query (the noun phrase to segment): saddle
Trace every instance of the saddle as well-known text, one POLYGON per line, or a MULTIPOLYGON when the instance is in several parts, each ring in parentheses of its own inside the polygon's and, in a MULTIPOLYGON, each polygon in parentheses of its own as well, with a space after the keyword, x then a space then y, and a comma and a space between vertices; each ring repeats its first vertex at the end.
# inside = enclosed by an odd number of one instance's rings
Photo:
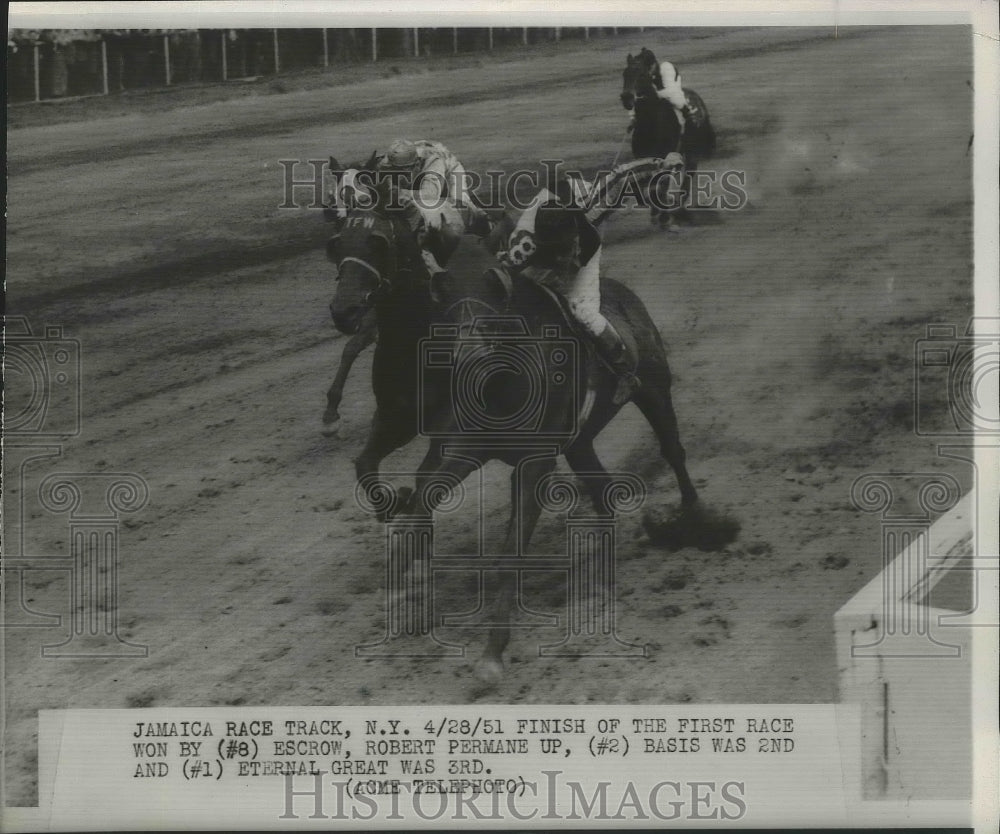
MULTIPOLYGON (((516 272, 513 277, 503 267, 499 266, 488 270, 506 287, 508 296, 512 295, 515 287, 523 283, 528 283, 550 297, 561 316, 561 325, 566 331, 577 339, 582 348, 582 353, 587 369, 587 388, 596 388, 603 368, 609 371, 615 376, 618 372, 611 366, 598 349, 596 337, 580 323, 574 314, 567 299, 560 293, 531 276, 516 272)), ((632 332, 625 319, 615 310, 607 305, 602 297, 601 313, 614 327, 621 337, 625 345, 627 355, 634 369, 638 364, 637 344, 632 332)))

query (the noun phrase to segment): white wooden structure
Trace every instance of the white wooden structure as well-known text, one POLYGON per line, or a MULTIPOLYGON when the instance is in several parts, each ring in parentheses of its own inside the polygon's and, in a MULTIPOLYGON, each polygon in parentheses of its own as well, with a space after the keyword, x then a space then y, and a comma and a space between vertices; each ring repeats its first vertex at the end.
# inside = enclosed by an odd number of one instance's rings
POLYGON ((971 642, 974 631, 966 614, 976 607, 976 579, 973 534, 976 507, 974 490, 924 531, 898 529, 885 533, 894 522, 883 522, 884 567, 881 573, 841 608, 834 617, 841 702, 861 705, 862 788, 864 799, 971 799, 972 765, 971 642), (895 541, 901 548, 886 549, 895 541))

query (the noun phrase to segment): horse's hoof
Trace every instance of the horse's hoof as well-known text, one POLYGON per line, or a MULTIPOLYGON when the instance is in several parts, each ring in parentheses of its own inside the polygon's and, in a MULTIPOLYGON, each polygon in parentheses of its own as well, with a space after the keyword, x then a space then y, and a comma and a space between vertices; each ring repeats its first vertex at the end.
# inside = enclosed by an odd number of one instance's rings
POLYGON ((338 416, 337 421, 333 421, 331 422, 324 419, 321 430, 321 434, 325 437, 334 438, 339 437, 339 431, 340 425, 338 416))
POLYGON ((477 679, 485 685, 496 686, 503 678, 504 669, 502 662, 496 658, 483 656, 477 663, 475 667, 475 675, 477 679))

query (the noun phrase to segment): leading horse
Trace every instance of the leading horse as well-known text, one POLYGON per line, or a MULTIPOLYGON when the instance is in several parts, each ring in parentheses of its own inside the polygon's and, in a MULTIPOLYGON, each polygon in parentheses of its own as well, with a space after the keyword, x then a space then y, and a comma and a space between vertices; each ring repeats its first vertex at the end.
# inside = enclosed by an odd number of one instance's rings
MULTIPOLYGON (((507 553, 521 554, 541 513, 536 488, 561 454, 574 471, 584 476, 598 513, 609 513, 606 497, 607 475, 592 444, 623 405, 614 403, 615 377, 595 356, 586 338, 577 335, 558 299, 535 283, 506 276, 485 246, 466 236, 457 249, 447 272, 430 276, 407 225, 390 211, 375 209, 352 211, 328 246, 328 256, 338 264, 340 280, 331 307, 336 325, 347 334, 355 332, 370 309, 375 308, 380 336, 373 365, 373 384, 377 405, 368 440, 355 465, 359 485, 377 491, 380 460, 424 431, 431 438, 407 513, 430 514, 445 496, 428 485, 459 482, 492 458, 513 465, 511 515, 505 542, 507 553), (525 337, 539 345, 537 373, 488 373, 472 394, 455 389, 463 343, 474 356, 513 337, 525 337), (465 334, 453 348, 450 372, 418 374, 421 346, 435 324, 451 325, 455 334, 465 334), (581 361, 573 371, 575 384, 524 388, 531 378, 554 381, 567 366, 552 367, 557 352, 546 347, 556 333, 576 344, 581 361), (502 330, 486 336, 478 326, 485 314, 487 321, 516 321, 522 330, 517 334, 502 330), (471 402, 480 415, 475 426, 462 425, 459 412, 471 402), (529 412, 537 419, 526 436, 510 416, 529 412), (448 447, 461 446, 466 452, 457 456, 448 454, 448 447)), ((670 394, 671 377, 661 337, 640 300, 621 283, 602 281, 603 311, 636 349, 642 386, 631 395, 658 437, 661 453, 673 469, 681 494, 681 518, 697 519, 698 495, 687 471, 670 394)), ((508 641, 515 580, 505 570, 478 673, 488 681, 497 681, 503 670, 502 653, 508 641)))

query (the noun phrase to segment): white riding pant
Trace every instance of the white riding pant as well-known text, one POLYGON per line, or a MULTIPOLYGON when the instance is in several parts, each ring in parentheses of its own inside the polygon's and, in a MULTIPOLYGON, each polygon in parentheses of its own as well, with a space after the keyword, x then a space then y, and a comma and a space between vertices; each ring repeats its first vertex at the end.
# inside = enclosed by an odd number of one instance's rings
POLYGON ((573 315, 584 328, 595 337, 599 337, 608 326, 608 322, 601 312, 600 275, 600 264, 602 248, 598 248, 587 264, 583 265, 572 278, 557 277, 552 270, 539 267, 529 266, 523 269, 524 274, 557 291, 566 299, 573 315))
POLYGON ((687 104, 680 75, 672 63, 668 61, 663 61, 660 67, 661 78, 664 85, 663 89, 657 91, 657 95, 662 99, 669 101, 676 111, 683 127, 685 122, 682 111, 687 104))
POLYGON ((591 333, 596 337, 601 335, 609 324, 601 312, 600 277, 599 273, 602 248, 599 247, 587 264, 583 265, 566 290, 565 296, 575 317, 591 333))

